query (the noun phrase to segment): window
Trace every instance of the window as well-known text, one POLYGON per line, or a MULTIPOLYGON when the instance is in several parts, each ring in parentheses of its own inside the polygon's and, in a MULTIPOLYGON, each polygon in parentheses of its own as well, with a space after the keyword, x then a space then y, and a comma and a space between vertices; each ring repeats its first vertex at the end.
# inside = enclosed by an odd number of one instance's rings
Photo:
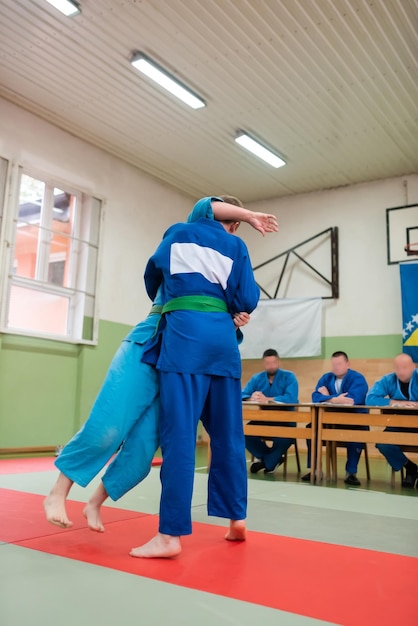
POLYGON ((1 331, 90 343, 96 340, 95 298, 101 214, 101 201, 44 176, 38 176, 19 167, 16 173, 10 177, 12 189, 8 196, 16 199, 11 202, 9 240, 5 237, 7 278, 4 282, 4 295, 1 316, 1 331))
MULTIPOLYGON (((0 157, 0 237, 2 232, 2 225, 3 211, 5 200, 6 189, 7 171, 8 161, 0 157)), ((1 266, 1 260, 0 263, 1 266)), ((0 282, 1 285, 1 279, 0 282)))

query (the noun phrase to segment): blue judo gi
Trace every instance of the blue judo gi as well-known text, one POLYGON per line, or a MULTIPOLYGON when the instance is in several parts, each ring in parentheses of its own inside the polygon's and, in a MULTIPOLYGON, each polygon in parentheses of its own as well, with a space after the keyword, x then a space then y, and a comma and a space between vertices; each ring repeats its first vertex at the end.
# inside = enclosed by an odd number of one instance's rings
MULTIPOLYGON (((145 278, 146 290, 152 299, 161 283, 163 301, 166 306, 185 296, 204 301, 208 298, 221 305, 218 309, 198 310, 173 310, 162 317, 158 334, 145 346, 143 360, 156 366, 160 375, 161 402, 160 425, 160 442, 163 458, 161 472, 160 533, 177 536, 191 534, 191 504, 194 474, 196 431, 199 418, 210 435, 212 455, 208 485, 208 515, 238 520, 246 518, 247 480, 240 387, 241 363, 235 331, 231 314, 242 311, 251 313, 258 304, 259 289, 255 282, 247 249, 242 240, 226 232, 222 225, 214 221, 202 219, 192 224, 176 224, 167 231, 162 242, 147 264, 145 278)), ((211 197, 199 201, 203 205, 211 202, 211 197)))
MULTIPOLYGON (((251 377, 242 392, 242 400, 250 398, 253 393, 257 391, 261 392, 267 397, 273 397, 275 401, 286 403, 298 403, 298 384, 297 379, 294 373, 290 371, 279 369, 276 373, 274 379, 270 384, 267 372, 261 372, 251 377)), ((251 436, 245 435, 246 447, 252 455, 264 462, 265 467, 268 471, 272 471, 279 463, 282 456, 296 440, 289 438, 272 438, 273 443, 272 447, 268 447, 262 438, 255 436, 251 436)), ((296 426, 296 422, 285 423, 279 422, 274 422, 278 425, 296 426)))
MULTIPOLYGON (((312 395, 312 402, 316 403, 329 402, 330 399, 343 393, 347 393, 347 397, 352 398, 355 404, 360 405, 365 404, 365 400, 368 389, 368 385, 364 376, 360 373, 354 370, 349 369, 342 380, 340 391, 338 393, 336 387, 336 376, 331 372, 326 373, 320 378, 312 395), (330 395, 323 395, 318 390, 322 386, 326 387, 330 395)), ((364 444, 353 442, 346 443, 347 455, 346 470, 347 474, 356 474, 361 453, 364 447, 364 444)), ((307 467, 311 467, 311 442, 307 439, 308 455, 307 467)), ((355 412, 362 413, 368 413, 367 409, 355 409, 355 412)), ((332 409, 332 411, 344 411, 336 405, 332 409)), ((369 429, 369 426, 364 426, 365 431, 369 429)), ((362 429, 362 427, 355 427, 355 429, 362 429)))
MULTIPOLYGON (((415 370, 410 380, 408 388, 408 398, 403 394, 400 387, 400 382, 395 373, 391 373, 384 376, 372 386, 366 398, 366 404, 372 406, 389 407, 390 400, 397 400, 404 401, 409 400, 414 402, 418 402, 418 370, 415 370)), ((376 448, 380 451, 394 470, 399 471, 408 461, 400 446, 393 444, 376 444, 376 448)), ((384 431, 401 432, 418 432, 418 429, 408 429, 396 427, 387 427, 384 431)))
MULTIPOLYGON (((155 334, 160 317, 159 313, 154 312, 136 326, 123 341, 112 361, 100 391, 94 403, 88 419, 83 426, 66 445, 55 462, 56 467, 71 480, 83 487, 91 481, 119 449, 117 456, 109 465, 101 480, 110 498, 117 500, 144 479, 149 473, 154 455, 159 445, 158 422, 160 405, 158 375, 154 368, 142 362, 143 348, 146 341, 155 334)), ((197 203, 187 220, 192 222, 203 217, 213 220, 213 213, 210 202, 197 203)), ((161 303, 159 293, 153 303, 158 307, 161 303)))

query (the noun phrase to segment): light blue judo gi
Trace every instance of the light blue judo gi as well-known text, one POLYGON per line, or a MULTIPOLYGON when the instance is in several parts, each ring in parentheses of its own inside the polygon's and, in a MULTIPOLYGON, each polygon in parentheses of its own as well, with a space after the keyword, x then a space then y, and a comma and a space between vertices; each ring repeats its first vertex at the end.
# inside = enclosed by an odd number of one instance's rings
MULTIPOLYGON (((402 393, 399 380, 394 372, 384 376, 372 386, 366 398, 366 404, 371 406, 388 407, 391 400, 397 400, 404 401, 409 400, 414 402, 418 402, 418 370, 415 370, 409 382, 408 389, 408 398, 402 393)), ((380 451, 394 470, 399 471, 409 461, 400 446, 392 444, 376 444, 376 448, 380 451)), ((396 427, 387 427, 384 431, 399 432, 418 432, 417 429, 408 429, 396 427)))
MULTIPOLYGON (((144 344, 155 333, 161 314, 151 312, 146 319, 138 324, 123 341, 112 361, 100 391, 96 399, 88 419, 80 430, 66 445, 55 462, 56 467, 71 480, 84 488, 97 475, 116 452, 120 449, 114 460, 110 463, 101 480, 110 498, 116 501, 145 478, 149 473, 154 455, 159 445, 158 420, 160 407, 158 375, 154 368, 141 361, 144 344)), ((197 203, 187 220, 192 222, 202 218, 214 219, 210 197, 209 202, 197 203)), ((153 309, 161 304, 161 297, 159 291, 155 298, 153 309)), ((222 201, 219 197, 212 199, 222 201)))

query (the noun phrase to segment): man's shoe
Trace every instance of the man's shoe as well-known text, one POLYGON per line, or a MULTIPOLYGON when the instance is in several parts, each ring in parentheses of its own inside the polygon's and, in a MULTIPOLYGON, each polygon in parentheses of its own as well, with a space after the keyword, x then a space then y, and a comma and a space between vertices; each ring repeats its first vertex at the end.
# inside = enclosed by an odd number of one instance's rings
POLYGON ((263 461, 258 461, 253 463, 252 463, 250 467, 250 472, 253 474, 255 474, 259 472, 260 470, 265 469, 265 466, 263 461))
POLYGON ((361 484, 357 477, 353 474, 349 474, 345 479, 344 481, 345 483, 346 484, 354 486, 360 486, 361 484))
POLYGON ((412 488, 414 487, 416 482, 417 482, 417 489, 418 487, 418 472, 414 472, 416 473, 406 473, 405 479, 402 482, 402 487, 408 488, 412 488))
MULTIPOLYGON (((314 483, 321 482, 323 478, 323 474, 321 470, 321 472, 319 476, 317 471, 317 469, 315 472, 314 483)), ((311 478, 311 474, 309 471, 308 473, 301 477, 301 480, 305 482, 310 482, 311 478)))
POLYGON ((274 473, 275 469, 283 464, 285 460, 285 458, 286 457, 282 456, 279 461, 277 465, 272 469, 265 468, 264 470, 264 474, 269 474, 274 473))

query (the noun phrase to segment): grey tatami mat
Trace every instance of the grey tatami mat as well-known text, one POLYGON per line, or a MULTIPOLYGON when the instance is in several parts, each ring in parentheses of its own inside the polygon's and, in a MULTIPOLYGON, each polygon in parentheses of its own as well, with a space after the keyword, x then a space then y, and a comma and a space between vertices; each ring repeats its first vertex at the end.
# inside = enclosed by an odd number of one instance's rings
POLYGON ((4 626, 48 626, 55 624, 62 626, 86 625, 97 626, 161 626, 165 624, 172 626, 252 626, 259 624, 266 626, 314 626, 330 623, 219 596, 181 587, 81 562, 11 545, 0 545, 0 623, 4 626))

